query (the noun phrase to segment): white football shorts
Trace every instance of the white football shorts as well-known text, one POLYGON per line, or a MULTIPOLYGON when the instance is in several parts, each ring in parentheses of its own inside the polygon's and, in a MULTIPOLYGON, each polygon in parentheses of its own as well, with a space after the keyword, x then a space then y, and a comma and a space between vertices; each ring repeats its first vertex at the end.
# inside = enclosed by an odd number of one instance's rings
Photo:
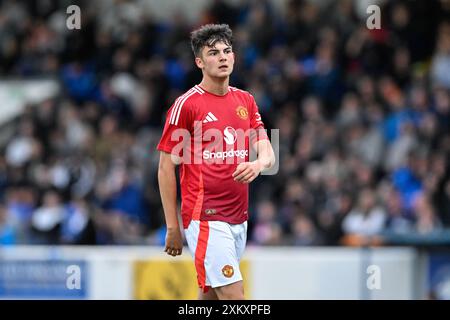
POLYGON ((241 224, 231 224, 220 221, 206 221, 192 220, 186 230, 185 228, 185 235, 189 249, 194 258, 199 287, 206 293, 210 287, 214 288, 226 285, 242 280, 242 276, 239 267, 239 262, 243 254, 245 248, 247 235, 247 221, 241 224))

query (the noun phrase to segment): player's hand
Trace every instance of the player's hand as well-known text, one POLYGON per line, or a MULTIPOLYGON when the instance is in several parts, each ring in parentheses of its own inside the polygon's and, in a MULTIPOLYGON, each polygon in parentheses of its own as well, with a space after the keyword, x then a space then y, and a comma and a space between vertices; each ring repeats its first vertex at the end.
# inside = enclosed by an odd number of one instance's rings
POLYGON ((258 176, 262 169, 260 163, 257 161, 253 161, 251 162, 246 162, 240 163, 237 167, 235 171, 232 175, 235 181, 242 183, 246 183, 244 184, 250 183, 258 176))
POLYGON ((164 251, 169 255, 174 256, 181 255, 183 247, 182 235, 181 234, 180 230, 177 226, 176 228, 168 228, 167 231, 166 236, 165 249, 164 251))

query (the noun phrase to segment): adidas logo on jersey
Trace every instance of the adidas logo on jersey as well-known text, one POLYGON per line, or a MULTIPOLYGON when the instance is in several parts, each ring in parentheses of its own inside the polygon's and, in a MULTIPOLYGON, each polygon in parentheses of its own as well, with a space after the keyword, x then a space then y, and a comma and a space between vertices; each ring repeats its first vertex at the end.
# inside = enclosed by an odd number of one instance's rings
POLYGON ((219 120, 210 112, 209 111, 206 117, 203 121, 203 123, 207 123, 217 121, 219 120))

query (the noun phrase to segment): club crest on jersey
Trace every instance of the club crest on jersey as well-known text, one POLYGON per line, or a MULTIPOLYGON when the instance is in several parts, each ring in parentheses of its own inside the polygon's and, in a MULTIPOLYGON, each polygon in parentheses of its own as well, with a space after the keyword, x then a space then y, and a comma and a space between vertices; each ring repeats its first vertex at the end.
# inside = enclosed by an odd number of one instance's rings
POLYGON ((236 110, 237 115, 243 120, 247 120, 248 118, 248 111, 246 107, 242 106, 238 106, 236 110))
POLYGON ((227 278, 231 278, 234 274, 234 270, 232 266, 230 265, 225 265, 222 269, 222 274, 227 278))

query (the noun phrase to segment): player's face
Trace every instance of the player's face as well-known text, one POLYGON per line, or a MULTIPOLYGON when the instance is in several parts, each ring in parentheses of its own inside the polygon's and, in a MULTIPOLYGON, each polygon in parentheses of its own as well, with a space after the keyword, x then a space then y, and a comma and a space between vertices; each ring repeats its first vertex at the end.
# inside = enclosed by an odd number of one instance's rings
POLYGON ((197 57, 196 60, 197 66, 202 69, 204 73, 213 78, 224 78, 229 77, 233 70, 234 60, 234 54, 231 46, 226 44, 222 42, 216 42, 214 46, 210 47, 206 46, 202 49, 201 57, 197 57))

